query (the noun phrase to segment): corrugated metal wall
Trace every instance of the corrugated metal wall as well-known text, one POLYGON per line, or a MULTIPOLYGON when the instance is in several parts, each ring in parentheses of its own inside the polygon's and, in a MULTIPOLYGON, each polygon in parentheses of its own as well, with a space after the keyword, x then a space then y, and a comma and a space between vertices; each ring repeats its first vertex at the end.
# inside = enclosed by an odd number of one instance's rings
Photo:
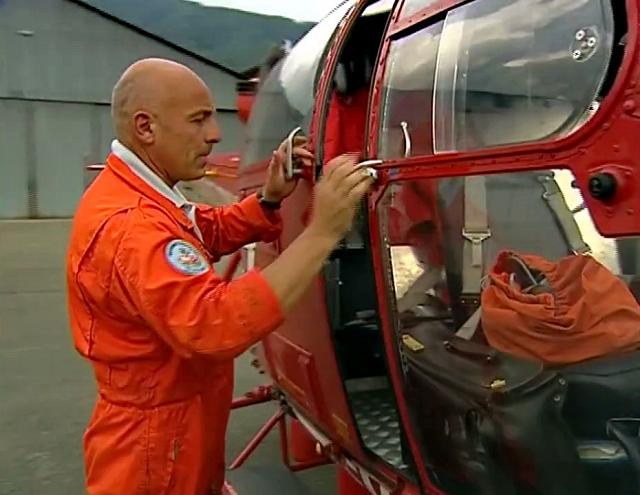
POLYGON ((108 105, 104 105, 18 100, 0 100, 0 156, 0 216, 5 218, 46 217, 64 217, 72 214, 84 186, 85 165, 102 160, 112 136, 108 105))
POLYGON ((243 137, 242 127, 235 114, 235 79, 233 75, 154 40, 67 0, 1 0, 0 5, 0 218, 43 218, 72 216, 88 176, 84 165, 103 161, 113 137, 109 105, 111 89, 124 68, 137 59, 152 56, 170 58, 193 68, 207 83, 214 93, 224 140, 216 147, 216 151, 230 151, 240 148, 243 137))

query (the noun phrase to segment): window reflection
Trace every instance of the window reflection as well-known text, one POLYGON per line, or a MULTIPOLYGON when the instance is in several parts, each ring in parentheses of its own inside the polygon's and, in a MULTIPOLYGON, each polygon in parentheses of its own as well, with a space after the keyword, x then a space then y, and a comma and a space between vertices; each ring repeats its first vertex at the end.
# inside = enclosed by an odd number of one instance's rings
POLYGON ((279 76, 282 68, 282 62, 279 62, 272 70, 261 86, 252 108, 251 115, 247 127, 247 140, 245 149, 242 157, 241 168, 263 160, 269 159, 272 153, 293 128, 301 125, 308 120, 308 116, 300 112, 291 105, 279 80, 279 76))
POLYGON ((596 99, 606 74, 612 46, 613 22, 611 7, 606 1, 566 0, 480 0, 451 11, 447 17, 438 57, 435 111, 436 116, 435 147, 437 152, 468 150, 540 140, 569 133, 583 122, 589 107, 596 99))

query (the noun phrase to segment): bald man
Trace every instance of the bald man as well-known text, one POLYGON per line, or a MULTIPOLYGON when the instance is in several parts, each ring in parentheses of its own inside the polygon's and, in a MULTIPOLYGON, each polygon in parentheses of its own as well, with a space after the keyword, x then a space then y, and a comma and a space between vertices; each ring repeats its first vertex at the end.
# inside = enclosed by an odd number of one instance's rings
MULTIPOLYGON (((220 492, 224 476, 224 437, 232 398, 233 359, 279 326, 320 270, 324 261, 352 224, 356 207, 370 185, 370 177, 359 172, 353 156, 341 156, 329 163, 324 178, 315 185, 312 217, 306 230, 268 268, 253 270, 232 281, 223 281, 213 270, 213 262, 251 242, 276 240, 282 231, 278 205, 294 190, 297 181, 284 178, 284 145, 274 151, 263 188, 233 206, 214 208, 188 202, 180 193, 175 184, 204 176, 206 157, 220 137, 212 96, 203 81, 187 67, 166 60, 146 59, 129 66, 113 90, 112 108, 116 137, 106 167, 81 198, 73 223, 67 263, 69 312, 75 347, 93 365, 99 396, 84 438, 86 489, 90 495, 201 495, 220 492)), ((312 165, 313 156, 302 141, 293 154, 306 166, 312 165)))

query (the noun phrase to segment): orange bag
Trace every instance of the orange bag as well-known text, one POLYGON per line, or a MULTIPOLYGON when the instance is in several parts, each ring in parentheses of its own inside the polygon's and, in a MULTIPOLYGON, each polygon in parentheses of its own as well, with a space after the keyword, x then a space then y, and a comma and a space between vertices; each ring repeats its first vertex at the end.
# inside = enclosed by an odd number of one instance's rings
POLYGON ((613 353, 633 350, 640 347, 640 307, 633 295, 624 283, 590 255, 570 255, 554 263, 538 256, 517 254, 509 250, 499 253, 496 263, 488 276, 489 282, 482 294, 482 329, 489 344, 498 350, 525 358, 531 358, 555 365, 573 363, 613 353))

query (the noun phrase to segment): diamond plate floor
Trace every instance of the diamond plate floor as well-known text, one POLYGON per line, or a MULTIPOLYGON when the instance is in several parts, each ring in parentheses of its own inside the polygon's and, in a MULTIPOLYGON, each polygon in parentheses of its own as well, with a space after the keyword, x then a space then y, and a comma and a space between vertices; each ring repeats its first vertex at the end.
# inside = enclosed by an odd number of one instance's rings
POLYGON ((350 395, 354 415, 364 442, 367 448, 393 466, 402 470, 408 468, 402 457, 400 428, 392 393, 389 389, 355 392, 350 395))

